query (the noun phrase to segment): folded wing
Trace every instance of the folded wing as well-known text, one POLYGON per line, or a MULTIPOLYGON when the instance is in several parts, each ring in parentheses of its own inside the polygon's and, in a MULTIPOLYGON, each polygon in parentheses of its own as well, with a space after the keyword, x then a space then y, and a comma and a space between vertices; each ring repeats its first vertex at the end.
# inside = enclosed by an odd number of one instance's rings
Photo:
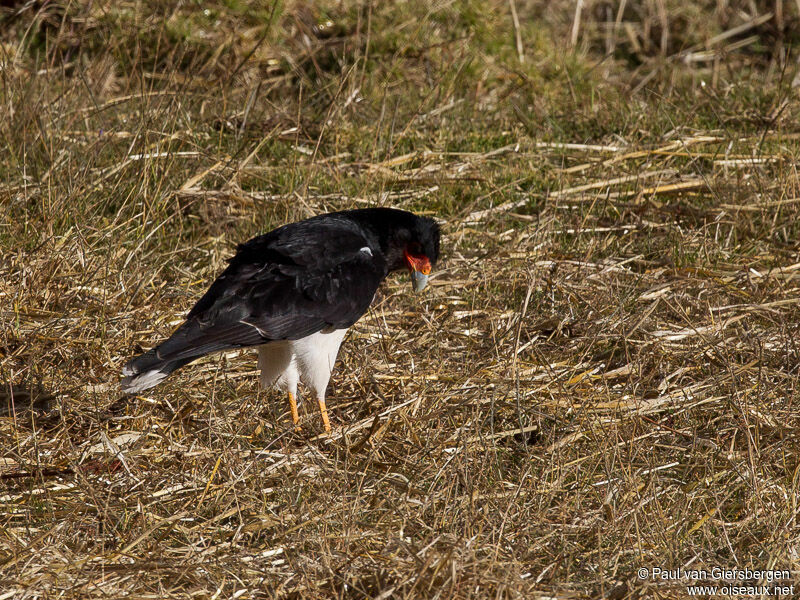
POLYGON ((129 362, 124 368, 123 391, 134 392, 154 386, 176 369, 204 355, 214 352, 263 344, 270 341, 302 338, 327 328, 348 328, 365 313, 388 269, 380 250, 370 245, 370 240, 351 221, 331 219, 306 221, 281 228, 239 246, 237 253, 225 270, 188 314, 187 319, 165 342, 129 362))

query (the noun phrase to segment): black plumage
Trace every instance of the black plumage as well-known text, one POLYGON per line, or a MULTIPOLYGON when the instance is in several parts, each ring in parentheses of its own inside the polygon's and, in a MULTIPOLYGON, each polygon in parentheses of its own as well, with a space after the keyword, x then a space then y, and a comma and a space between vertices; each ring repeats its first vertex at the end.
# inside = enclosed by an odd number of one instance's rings
POLYGON ((434 220, 396 209, 374 208, 330 213, 283 226, 240 245, 227 267, 188 314, 185 322, 163 343, 128 362, 123 369, 122 390, 132 393, 154 386, 175 370, 206 354, 231 349, 263 345, 283 340, 299 340, 321 331, 344 330, 352 325, 366 312, 380 284, 388 273, 407 267, 415 271, 418 262, 434 266, 439 256, 439 228, 434 220))

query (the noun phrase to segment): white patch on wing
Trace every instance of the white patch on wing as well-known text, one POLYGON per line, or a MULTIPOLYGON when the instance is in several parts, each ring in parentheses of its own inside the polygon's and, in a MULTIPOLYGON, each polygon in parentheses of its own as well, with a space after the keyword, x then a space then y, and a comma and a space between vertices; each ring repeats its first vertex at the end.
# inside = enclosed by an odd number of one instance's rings
POLYGON ((370 256, 371 258, 373 255, 373 254, 370 248, 366 246, 364 247, 362 247, 359 251, 370 256))
POLYGON ((269 337, 264 331, 254 324, 243 320, 238 321, 243 324, 247 325, 256 329, 261 336, 265 338, 269 337))

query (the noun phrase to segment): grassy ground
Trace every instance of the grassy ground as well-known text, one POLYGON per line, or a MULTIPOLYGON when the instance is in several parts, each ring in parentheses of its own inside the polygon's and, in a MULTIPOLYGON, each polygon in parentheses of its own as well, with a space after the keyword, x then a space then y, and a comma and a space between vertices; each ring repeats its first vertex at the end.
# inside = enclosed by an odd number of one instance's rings
POLYGON ((798 569, 800 258, 800 202, 798 198, 797 5, 779 2, 573 2, 498 1, 272 4, 245 1, 166 3, 162 1, 12 2, 0 7, 0 502, 0 598, 109 597, 476 598, 675 597, 686 593, 683 584, 636 577, 640 567, 798 569), (346 341, 329 393, 334 436, 320 439, 321 421, 307 402, 304 434, 293 433, 284 398, 258 388, 253 351, 209 357, 138 398, 124 398, 117 387, 122 363, 167 335, 225 264, 236 243, 279 224, 334 209, 385 204, 435 215, 444 227, 443 260, 426 295, 412 296, 406 275, 394 276, 346 341))

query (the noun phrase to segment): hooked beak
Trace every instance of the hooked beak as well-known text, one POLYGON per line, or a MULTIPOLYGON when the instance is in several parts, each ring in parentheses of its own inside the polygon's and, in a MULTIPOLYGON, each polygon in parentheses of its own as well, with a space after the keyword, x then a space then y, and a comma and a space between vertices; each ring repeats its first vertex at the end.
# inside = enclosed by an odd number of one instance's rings
POLYGON ((414 292, 420 292, 425 289, 428 283, 429 275, 431 271, 431 264, 429 259, 425 256, 411 254, 405 249, 404 254, 411 276, 412 285, 414 292))
POLYGON ((420 271, 416 270, 412 270, 411 273, 412 285, 414 292, 420 292, 425 289, 428 283, 429 276, 420 271))

